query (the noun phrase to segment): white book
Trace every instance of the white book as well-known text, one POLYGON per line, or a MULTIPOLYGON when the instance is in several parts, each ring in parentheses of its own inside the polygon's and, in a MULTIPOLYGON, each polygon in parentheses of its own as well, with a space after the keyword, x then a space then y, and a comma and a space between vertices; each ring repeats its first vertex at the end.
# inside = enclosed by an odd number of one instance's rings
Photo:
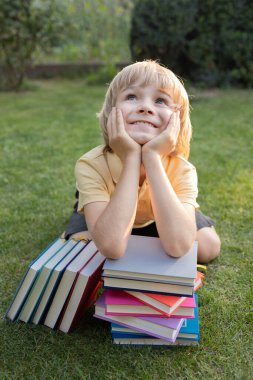
POLYGON ((75 257, 79 254, 86 244, 80 241, 66 256, 52 271, 44 292, 33 318, 32 322, 35 324, 41 323, 45 313, 57 289, 60 280, 66 268, 75 257))
POLYGON ((66 242, 62 239, 58 238, 51 244, 34 260, 30 264, 23 277, 15 294, 11 304, 6 314, 6 317, 14 321, 17 317, 35 280, 37 276, 44 264, 64 246, 66 242))
POLYGON ((197 254, 197 242, 194 243, 191 249, 182 256, 177 258, 169 256, 164 250, 162 246, 159 238, 155 237, 140 236, 130 235, 124 256, 117 260, 107 259, 103 268, 103 277, 114 277, 122 279, 145 281, 183 285, 193 287, 196 276, 197 254))
POLYGON ((44 326, 45 325, 51 328, 54 328, 60 315, 72 286, 75 280, 78 271, 80 271, 90 260, 96 253, 97 249, 93 241, 90 241, 84 248, 76 258, 70 264, 66 269, 64 273, 54 297, 53 301, 50 307, 44 322, 44 326))

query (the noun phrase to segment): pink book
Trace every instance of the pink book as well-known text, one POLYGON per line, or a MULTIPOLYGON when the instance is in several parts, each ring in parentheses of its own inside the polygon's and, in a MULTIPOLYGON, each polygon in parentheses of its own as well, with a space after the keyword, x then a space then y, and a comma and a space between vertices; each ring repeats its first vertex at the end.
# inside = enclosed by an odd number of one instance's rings
POLYGON ((147 317, 125 316, 121 316, 105 315, 105 295, 103 294, 97 301, 95 307, 95 312, 94 316, 101 319, 105 320, 109 322, 114 322, 118 324, 138 331, 143 332, 149 335, 169 341, 174 342, 178 335, 180 329, 185 319, 179 318, 167 318, 147 317))
MULTIPOLYGON (((146 316, 167 317, 173 314, 173 317, 186 318, 194 318, 194 312, 195 302, 193 297, 162 296, 163 298, 167 297, 166 311, 151 305, 149 303, 134 297, 135 293, 139 292, 131 292, 131 295, 124 291, 107 289, 105 291, 106 314, 111 315, 131 315, 146 316)), ((145 297, 144 292, 140 295, 145 297)), ((161 296, 156 294, 155 296, 161 296)))

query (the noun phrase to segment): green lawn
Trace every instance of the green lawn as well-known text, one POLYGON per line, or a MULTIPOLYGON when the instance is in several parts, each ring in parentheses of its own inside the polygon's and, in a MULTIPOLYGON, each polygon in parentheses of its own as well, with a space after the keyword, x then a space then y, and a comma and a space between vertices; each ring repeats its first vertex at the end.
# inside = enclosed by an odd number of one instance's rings
POLYGON ((50 242, 63 231, 73 204, 75 184, 73 169, 76 160, 85 152, 100 142, 100 132, 95 115, 102 103, 105 87, 86 87, 83 81, 56 81, 29 82, 26 91, 16 94, 12 93, 0 94, 0 116, 1 170, 0 177, 1 199, 0 218, 1 222, 0 305, 0 379, 148 379, 249 379, 253 378, 252 299, 253 179, 253 91, 235 90, 214 91, 202 93, 194 91, 192 117, 194 136, 192 143, 191 160, 197 167, 199 178, 199 202, 204 212, 212 216, 217 222, 217 230, 222 240, 221 256, 209 265, 204 286, 199 290, 201 341, 198 347, 169 349, 163 348, 114 346, 111 342, 108 323, 94 319, 91 310, 74 333, 67 335, 44 327, 6 322, 3 317, 28 263, 50 242))

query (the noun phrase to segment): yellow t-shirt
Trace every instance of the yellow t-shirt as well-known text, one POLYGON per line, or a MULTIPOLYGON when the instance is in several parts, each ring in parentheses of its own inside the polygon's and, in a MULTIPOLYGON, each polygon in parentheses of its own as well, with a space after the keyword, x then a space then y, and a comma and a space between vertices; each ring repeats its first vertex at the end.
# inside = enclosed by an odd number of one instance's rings
MULTIPOLYGON (((100 145, 82 156, 77 162, 75 167, 76 185, 79 192, 78 212, 83 212, 84 206, 90 203, 100 201, 109 202, 112 194, 119 179, 122 168, 122 163, 117 155, 104 150, 105 145, 100 145)), ((162 158, 162 163, 172 186, 177 196, 182 203, 188 203, 192 205, 196 208, 199 207, 196 200, 198 192, 197 183, 197 175, 195 167, 185 159, 179 156, 175 157, 166 156, 162 158)), ((146 226, 154 221, 154 217, 151 203, 149 186, 146 179, 139 188, 138 195, 138 202, 136 216, 134 224, 135 228, 146 226)))

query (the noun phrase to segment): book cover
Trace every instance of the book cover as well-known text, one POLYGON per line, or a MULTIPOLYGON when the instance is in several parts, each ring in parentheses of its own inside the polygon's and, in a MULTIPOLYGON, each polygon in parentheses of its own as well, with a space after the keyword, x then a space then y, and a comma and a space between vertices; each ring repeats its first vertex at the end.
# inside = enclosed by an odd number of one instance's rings
POLYGON ((51 271, 51 272, 46 285, 43 293, 39 301, 36 309, 33 315, 32 323, 39 324, 43 323, 44 318, 49 308, 54 296, 60 281, 66 268, 80 253, 86 244, 82 241, 79 241, 57 265, 51 271))
MULTIPOLYGON (((183 315, 186 311, 186 315, 191 312, 194 316, 193 309, 195 306, 195 302, 193 297, 181 297, 169 295, 161 294, 140 292, 134 291, 130 291, 126 290, 127 293, 133 296, 145 304, 166 315, 183 315)), ((200 272, 198 272, 194 284, 194 292, 196 292, 202 284, 204 279, 204 275, 200 272)))
MULTIPOLYGON (((194 318, 190 319, 185 319, 178 333, 177 340, 183 339, 186 340, 194 340, 199 341, 200 337, 199 326, 198 303, 198 296, 196 292, 194 295, 195 301, 194 318)), ((144 333, 141 333, 135 329, 126 327, 116 323, 111 323, 111 332, 113 338, 141 338, 145 339, 146 338, 150 338, 150 336, 144 333)))
POLYGON ((72 240, 69 240, 42 268, 36 279, 22 308, 18 317, 18 320, 25 322, 30 322, 30 319, 35 310, 38 303, 42 296, 51 274, 53 269, 68 253, 77 243, 72 240))
POLYGON ((42 251, 39 256, 34 259, 30 264, 25 273, 15 293, 12 301, 6 313, 5 317, 13 321, 16 320, 24 303, 25 303, 27 297, 31 289, 36 278, 44 264, 60 250, 66 243, 63 239, 57 238, 42 251))
POLYGON ((154 316, 167 317, 171 316, 172 312, 174 317, 186 318, 190 318, 194 317, 194 309, 195 303, 193 297, 183 297, 186 299, 182 301, 181 307, 177 307, 175 311, 175 306, 182 297, 168 296, 167 304, 170 304, 170 313, 162 312, 144 303, 135 297, 123 291, 107 289, 106 288, 105 292, 106 314, 111 315, 148 316, 154 316), (172 309, 174 306, 174 310, 172 309))
POLYGON ((115 322, 126 327, 132 328, 138 331, 140 331, 155 337, 163 339, 169 341, 174 342, 183 323, 184 319, 176 318, 169 318, 147 317, 118 316, 109 316, 105 314, 105 298, 103 294, 97 301, 95 307, 95 317, 111 322, 115 322))
POLYGON ((107 259, 104 265, 103 272, 103 277, 116 277, 122 279, 142 280, 154 282, 161 282, 188 286, 193 287, 196 276, 197 254, 197 242, 195 242, 190 250, 182 257, 176 258, 168 256, 162 247, 161 243, 159 238, 151 237, 130 235, 124 256, 117 260, 107 259))
POLYGON ((47 314, 43 324, 51 328, 55 328, 58 319, 66 301, 69 293, 77 275, 91 259, 96 253, 97 249, 93 241, 89 241, 77 257, 69 264, 64 273, 59 284, 56 292, 47 314))
POLYGON ((87 309, 94 298, 96 292, 101 284, 101 279, 102 267, 105 261, 105 257, 98 251, 96 254, 84 268, 80 272, 70 292, 62 313, 58 329, 66 333, 73 331, 78 322, 84 314, 87 309))
POLYGON ((138 337, 138 338, 125 337, 121 337, 119 338, 113 338, 113 344, 124 345, 134 345, 138 346, 142 345, 163 346, 171 347, 180 346, 196 346, 200 343, 196 340, 182 339, 176 339, 175 342, 169 342, 165 340, 161 339, 153 338, 149 337, 145 338, 138 337))
POLYGON ((193 296, 193 287, 191 286, 178 285, 174 284, 154 282, 148 281, 128 279, 105 277, 102 276, 105 288, 118 289, 122 290, 135 291, 154 293, 161 293, 169 295, 188 296, 193 296))

